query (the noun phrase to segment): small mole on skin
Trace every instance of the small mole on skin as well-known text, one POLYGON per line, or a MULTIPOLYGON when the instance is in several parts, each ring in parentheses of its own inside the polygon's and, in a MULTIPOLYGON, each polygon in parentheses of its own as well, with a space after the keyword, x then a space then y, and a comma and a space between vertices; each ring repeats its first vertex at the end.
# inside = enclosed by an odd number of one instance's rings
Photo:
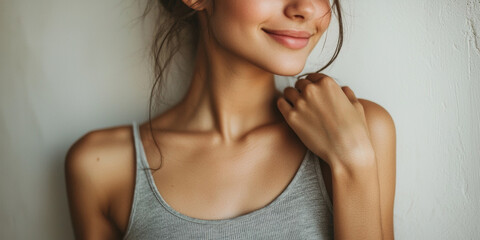
POLYGON ((97 159, 97 162, 101 160, 97 157, 96 161, 97 159))

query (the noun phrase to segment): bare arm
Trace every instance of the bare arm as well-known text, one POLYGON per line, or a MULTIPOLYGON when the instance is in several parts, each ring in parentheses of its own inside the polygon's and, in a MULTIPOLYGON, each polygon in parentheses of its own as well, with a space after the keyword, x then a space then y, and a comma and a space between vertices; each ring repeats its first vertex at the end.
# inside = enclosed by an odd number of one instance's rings
POLYGON ((338 167, 333 166, 332 170, 333 188, 334 222, 334 229, 335 239, 394 239, 393 224, 393 209, 395 189, 395 154, 396 150, 395 145, 395 127, 392 118, 385 109, 375 103, 363 99, 359 99, 363 106, 370 133, 374 150, 370 156, 362 156, 354 161, 346 161, 359 163, 348 166, 338 167))
POLYGON ((97 153, 99 146, 93 143, 95 139, 94 132, 86 135, 79 140, 70 148, 65 160, 65 171, 68 201, 71 218, 75 235, 75 239, 87 239, 91 240, 100 239, 120 239, 118 232, 108 219, 107 214, 106 190, 102 187, 105 181, 102 177, 103 176, 100 165, 97 161, 98 154, 97 153))
POLYGON ((384 239, 394 239, 394 224, 393 220, 396 177, 396 131, 394 121, 388 112, 381 106, 373 102, 363 99, 359 99, 364 108, 372 142, 376 155, 380 195, 380 207, 381 211, 383 235, 384 239))
POLYGON ((380 197, 379 183, 377 175, 377 168, 375 158, 373 157, 362 159, 362 165, 355 166, 351 166, 347 169, 343 168, 332 167, 333 206, 334 212, 334 233, 335 239, 383 239, 382 234, 380 204, 380 197))

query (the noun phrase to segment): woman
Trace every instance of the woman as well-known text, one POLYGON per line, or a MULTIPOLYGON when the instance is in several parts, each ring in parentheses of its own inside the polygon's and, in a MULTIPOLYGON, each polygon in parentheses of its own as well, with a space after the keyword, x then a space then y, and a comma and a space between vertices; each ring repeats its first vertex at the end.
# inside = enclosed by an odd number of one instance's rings
MULTIPOLYGON (((341 18, 338 0, 334 0, 332 5, 326 0, 159 0, 175 22, 165 38, 182 28, 184 22, 196 38, 196 53, 194 73, 187 93, 180 102, 149 122, 93 131, 80 138, 68 152, 65 166, 69 203, 75 235, 79 239, 191 239, 208 238, 273 239, 393 239, 393 206, 395 186, 395 128, 392 118, 384 108, 373 102, 357 98, 351 89, 339 86, 332 78, 317 72, 297 81, 294 87, 288 87, 281 93, 275 89, 273 74, 294 76, 301 72, 308 56, 330 23, 333 8, 341 18)), ((162 78, 166 64, 159 64, 157 80, 162 78)), ((156 47, 163 48, 163 38, 159 36, 156 47)), ((161 51, 156 51, 156 60, 160 62, 161 51)))

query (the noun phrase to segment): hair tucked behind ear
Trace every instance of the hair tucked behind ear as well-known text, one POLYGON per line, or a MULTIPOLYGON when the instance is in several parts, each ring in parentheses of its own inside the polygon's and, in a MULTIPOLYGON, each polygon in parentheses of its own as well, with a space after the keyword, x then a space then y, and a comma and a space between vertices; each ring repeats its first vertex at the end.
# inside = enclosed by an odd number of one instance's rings
MULTIPOLYGON (((149 105, 149 126, 151 135, 162 159, 162 155, 156 139, 153 137, 152 116, 153 99, 157 99, 157 96, 164 88, 163 84, 167 74, 167 71, 175 54, 180 50, 181 44, 181 33, 186 30, 192 34, 193 41, 197 42, 199 38, 199 25, 196 16, 196 11, 192 9, 200 2, 195 2, 191 7, 187 6, 182 0, 148 0, 145 9, 141 17, 145 19, 148 14, 155 8, 159 14, 156 16, 155 27, 156 27, 152 45, 151 46, 151 55, 154 66, 154 82, 150 92, 149 105)), ((339 0, 333 0, 331 10, 336 14, 339 26, 339 36, 336 48, 332 57, 324 67, 315 72, 321 72, 333 63, 337 57, 343 44, 343 22, 339 0)), ((160 165, 157 169, 145 168, 156 171, 160 169, 162 165, 162 161, 160 161, 160 165)), ((308 75, 308 73, 298 76, 298 78, 308 75)))

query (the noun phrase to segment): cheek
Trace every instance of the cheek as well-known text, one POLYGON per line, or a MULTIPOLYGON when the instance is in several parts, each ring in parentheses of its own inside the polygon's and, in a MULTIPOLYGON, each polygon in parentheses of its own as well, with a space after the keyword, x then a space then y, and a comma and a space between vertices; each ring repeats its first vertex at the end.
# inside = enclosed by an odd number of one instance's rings
POLYGON ((318 30, 323 33, 328 27, 330 23, 332 14, 330 7, 329 1, 327 0, 323 0, 319 2, 317 6, 318 12, 319 13, 315 20, 316 24, 317 22, 318 30))
POLYGON ((332 12, 330 8, 330 5, 328 0, 323 0, 319 2, 317 6, 318 16, 317 15, 314 21, 318 32, 317 32, 316 36, 312 39, 316 45, 322 36, 328 28, 330 24, 332 16, 332 12))
POLYGON ((210 28, 215 37, 220 43, 229 42, 254 34, 260 24, 265 21, 271 13, 272 9, 272 2, 280 2, 276 0, 221 0, 215 2, 215 12, 213 12, 210 23, 210 28))

